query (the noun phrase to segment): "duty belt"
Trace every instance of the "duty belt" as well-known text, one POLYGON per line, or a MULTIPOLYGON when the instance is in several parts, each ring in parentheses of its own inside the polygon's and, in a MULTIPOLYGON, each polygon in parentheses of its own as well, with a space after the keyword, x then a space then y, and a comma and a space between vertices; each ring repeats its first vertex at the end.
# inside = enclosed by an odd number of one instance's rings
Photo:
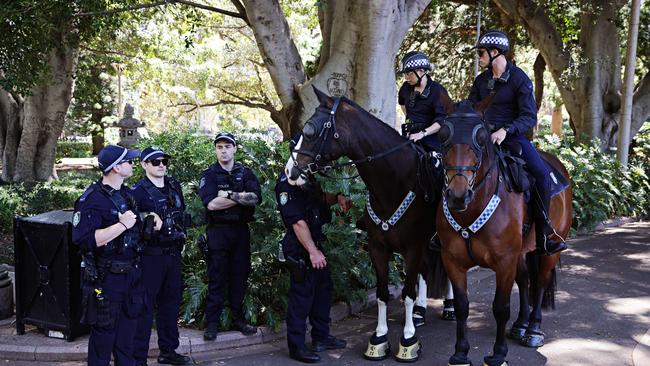
POLYGON ((138 258, 131 260, 127 261, 115 260, 98 260, 98 266, 106 270, 111 273, 116 274, 127 274, 131 272, 135 268, 137 268, 138 258))
POLYGON ((179 250, 177 246, 175 245, 176 246, 160 247, 146 247, 144 250, 143 255, 151 256, 170 255, 174 256, 178 255, 180 251, 179 250))

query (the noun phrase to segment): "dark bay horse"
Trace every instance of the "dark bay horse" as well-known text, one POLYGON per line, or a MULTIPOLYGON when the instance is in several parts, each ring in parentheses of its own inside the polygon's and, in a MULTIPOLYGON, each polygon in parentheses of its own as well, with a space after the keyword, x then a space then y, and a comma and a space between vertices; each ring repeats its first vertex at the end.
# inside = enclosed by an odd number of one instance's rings
MULTIPOLYGON (((471 365, 468 355, 469 345, 466 335, 466 326, 469 305, 467 294, 467 270, 476 265, 490 268, 496 272, 496 290, 493 302, 493 313, 497 323, 496 340, 492 355, 484 358, 484 365, 494 366, 507 364, 506 324, 510 316, 510 295, 515 279, 520 290, 520 313, 510 333, 511 337, 519 339, 524 345, 535 347, 542 345, 544 336, 541 330, 541 310, 543 305, 553 305, 555 274, 554 269, 561 255, 543 256, 535 253, 535 241, 534 228, 525 233, 522 229, 529 215, 523 193, 507 191, 495 157, 495 148, 490 139, 490 135, 481 118, 468 104, 460 104, 444 123, 438 135, 443 145, 443 168, 445 172, 445 188, 436 221, 442 248, 443 264, 452 283, 457 324, 455 352, 449 361, 449 365, 471 365), (529 277, 533 311, 529 310, 529 277)), ((572 192, 570 186, 552 198, 550 212, 551 220, 559 236, 566 237, 572 222, 572 192)), ((568 173, 559 160, 549 154, 541 154, 544 159, 569 181, 568 173)))
POLYGON ((422 271, 426 248, 434 232, 434 219, 436 204, 429 193, 420 162, 422 151, 387 125, 351 101, 345 98, 331 98, 314 88, 320 103, 315 112, 305 124, 302 131, 302 137, 292 152, 292 156, 287 163, 286 173, 291 183, 299 185, 305 183, 305 173, 328 170, 331 163, 340 157, 347 156, 355 162, 359 173, 368 190, 368 203, 365 224, 368 232, 369 252, 377 278, 378 324, 364 355, 367 359, 380 360, 385 358, 391 353, 387 335, 388 331, 386 305, 389 299, 388 284, 388 264, 393 252, 401 252, 406 268, 406 277, 402 295, 405 305, 405 326, 399 349, 395 356, 398 360, 411 362, 418 359, 421 345, 415 334, 415 328, 412 319, 418 274, 422 271))

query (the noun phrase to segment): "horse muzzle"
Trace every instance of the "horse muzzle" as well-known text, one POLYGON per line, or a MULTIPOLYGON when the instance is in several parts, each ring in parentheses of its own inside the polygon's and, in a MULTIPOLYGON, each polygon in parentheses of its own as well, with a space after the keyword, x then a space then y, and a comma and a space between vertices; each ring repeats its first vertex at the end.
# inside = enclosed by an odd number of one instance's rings
POLYGON ((460 195, 455 193, 451 188, 446 188, 444 193, 448 206, 450 210, 460 212, 465 211, 468 207, 474 196, 474 192, 471 188, 464 191, 460 195))

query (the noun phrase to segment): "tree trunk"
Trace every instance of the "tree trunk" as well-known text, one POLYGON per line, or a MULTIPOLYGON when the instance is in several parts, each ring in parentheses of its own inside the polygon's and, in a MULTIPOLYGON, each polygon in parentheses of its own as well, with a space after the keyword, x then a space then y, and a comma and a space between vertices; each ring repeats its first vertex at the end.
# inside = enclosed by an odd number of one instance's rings
MULTIPOLYGON (((18 121, 5 118, 7 126, 17 127, 11 134, 6 134, 3 158, 3 179, 14 181, 42 181, 56 178, 53 169, 55 160, 56 144, 58 138, 63 130, 64 120, 70 103, 74 81, 73 76, 76 68, 77 56, 77 49, 65 48, 51 51, 49 61, 51 68, 51 82, 47 85, 34 87, 30 96, 26 97, 22 106, 21 117, 18 121)), ((6 100, 7 92, 3 92, 6 100)))
POLYGON ((253 30, 257 44, 283 106, 284 119, 272 116, 275 122, 282 121, 283 133, 286 138, 299 131, 305 121, 317 105, 317 100, 311 89, 312 84, 332 95, 342 95, 352 99, 390 125, 395 126, 395 109, 396 95, 394 61, 397 52, 406 33, 431 0, 388 0, 365 2, 346 0, 324 0, 319 2, 319 17, 323 37, 319 70, 312 80, 307 81, 301 58, 292 39, 286 19, 277 0, 243 0, 247 16, 253 30))
POLYGON ((22 108, 23 100, 19 96, 15 96, 0 88, 0 156, 2 164, 2 169, 1 180, 7 182, 12 181, 15 170, 15 166, 18 141, 20 140, 22 119, 22 108))
MULTIPOLYGON (((621 102, 621 53, 619 39, 619 31, 614 22, 624 2, 620 1, 586 1, 582 8, 579 41, 579 47, 575 55, 571 55, 570 50, 563 43, 560 35, 552 21, 542 6, 531 0, 495 0, 495 4, 505 13, 516 18, 519 23, 523 25, 534 44, 540 51, 557 85, 577 136, 580 140, 584 135, 589 139, 600 138, 604 149, 615 146, 621 102)), ((647 74, 635 92, 633 111, 632 134, 636 133, 642 124, 650 115, 650 84, 647 74)))
POLYGON ((92 155, 98 155, 101 150, 104 146, 105 142, 104 133, 103 129, 101 132, 93 132, 91 136, 92 140, 92 155))

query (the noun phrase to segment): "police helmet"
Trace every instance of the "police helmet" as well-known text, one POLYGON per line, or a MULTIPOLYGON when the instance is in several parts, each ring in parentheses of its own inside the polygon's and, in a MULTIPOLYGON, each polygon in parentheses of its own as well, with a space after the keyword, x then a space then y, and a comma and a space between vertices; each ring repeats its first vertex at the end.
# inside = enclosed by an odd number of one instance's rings
POLYGON ((493 49, 497 49, 504 53, 508 52, 509 48, 509 41, 507 35, 503 32, 496 30, 490 30, 482 35, 474 48, 479 49, 477 48, 493 49))
POLYGON ((401 67, 399 73, 402 74, 411 71, 419 69, 432 70, 432 67, 427 56, 421 52, 417 51, 412 51, 403 56, 401 63, 401 67))

